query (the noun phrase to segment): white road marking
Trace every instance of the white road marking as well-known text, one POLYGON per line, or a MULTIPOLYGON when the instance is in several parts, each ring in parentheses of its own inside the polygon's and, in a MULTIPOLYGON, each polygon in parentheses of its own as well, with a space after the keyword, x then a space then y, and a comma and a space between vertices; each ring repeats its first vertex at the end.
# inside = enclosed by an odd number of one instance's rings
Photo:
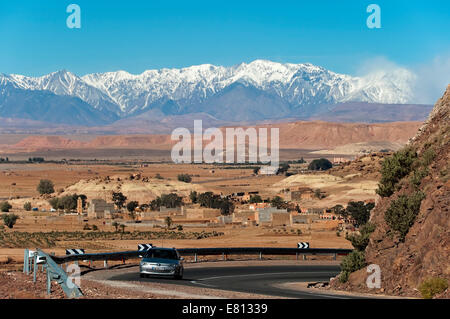
POLYGON ((225 278, 244 277, 262 276, 271 275, 293 274, 299 273, 304 274, 321 274, 324 272, 282 272, 278 273, 264 273, 254 274, 236 275, 218 276, 199 279, 199 280, 205 281, 208 280, 212 280, 225 278))

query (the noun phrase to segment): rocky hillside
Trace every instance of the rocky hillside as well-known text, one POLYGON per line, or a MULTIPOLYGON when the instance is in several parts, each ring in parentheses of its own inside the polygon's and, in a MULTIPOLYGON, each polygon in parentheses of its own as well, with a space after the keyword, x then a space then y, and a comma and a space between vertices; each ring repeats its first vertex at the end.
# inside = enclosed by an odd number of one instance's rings
POLYGON ((443 97, 437 102, 428 119, 405 149, 396 153, 382 170, 382 178, 380 182, 379 195, 376 206, 371 213, 370 221, 375 227, 367 246, 361 254, 364 262, 356 261, 360 269, 351 273, 347 280, 333 280, 331 284, 334 288, 404 296, 425 297, 431 286, 435 291, 434 297, 450 298, 449 288, 445 289, 450 281, 450 259, 449 255, 450 241, 450 84, 443 97), (381 289, 368 289, 366 283, 368 275, 366 265, 377 264, 381 270, 381 289), (428 289, 423 285, 428 282, 428 289))

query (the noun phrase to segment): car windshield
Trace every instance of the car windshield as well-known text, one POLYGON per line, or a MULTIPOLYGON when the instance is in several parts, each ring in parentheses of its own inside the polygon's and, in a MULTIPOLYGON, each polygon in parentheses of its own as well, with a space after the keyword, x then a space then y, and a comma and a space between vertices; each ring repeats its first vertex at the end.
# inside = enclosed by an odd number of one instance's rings
POLYGON ((145 258, 155 258, 168 259, 177 260, 178 258, 178 256, 175 250, 167 250, 151 249, 146 253, 145 258))

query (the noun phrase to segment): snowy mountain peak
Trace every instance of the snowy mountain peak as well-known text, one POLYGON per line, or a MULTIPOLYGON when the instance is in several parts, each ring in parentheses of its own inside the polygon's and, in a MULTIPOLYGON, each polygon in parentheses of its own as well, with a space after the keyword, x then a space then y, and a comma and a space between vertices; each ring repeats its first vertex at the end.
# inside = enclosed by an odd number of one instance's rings
MULTIPOLYGON (((265 101, 270 107, 270 103, 290 110, 294 114, 301 112, 303 108, 318 105, 352 101, 379 103, 408 103, 412 100, 415 75, 406 69, 398 69, 378 71, 361 77, 339 74, 309 63, 298 64, 273 62, 268 60, 259 59, 251 62, 228 67, 205 64, 182 68, 147 70, 138 75, 123 71, 90 74, 80 77, 66 70, 62 70, 40 77, 28 77, 20 75, 0 75, 0 86, 12 85, 20 89, 50 91, 57 95, 77 97, 100 111, 111 112, 121 117, 134 115, 156 107, 172 114, 202 110, 208 112, 202 108, 212 99, 237 83, 254 91, 246 93, 249 97, 259 92, 273 102, 265 101), (170 106, 165 105, 170 101, 170 106)), ((229 97, 226 103, 242 103, 243 97, 233 99, 229 97)), ((241 91, 234 94, 245 94, 241 91)))

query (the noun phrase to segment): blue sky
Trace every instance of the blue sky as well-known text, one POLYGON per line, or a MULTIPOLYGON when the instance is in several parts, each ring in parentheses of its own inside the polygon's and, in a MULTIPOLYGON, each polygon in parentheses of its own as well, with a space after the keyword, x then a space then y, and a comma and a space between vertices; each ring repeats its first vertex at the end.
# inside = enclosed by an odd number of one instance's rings
POLYGON ((296 63, 309 62, 342 73, 355 74, 366 61, 381 57, 398 65, 413 68, 429 63, 438 57, 446 60, 450 55, 450 0, 411 1, 395 0, 371 0, 267 1, 231 0, 187 1, 123 0, 107 1, 64 0, 28 1, 13 1, 0 1, 0 73, 13 73, 36 76, 62 69, 67 69, 79 75, 96 72, 124 70, 134 73, 140 73, 147 69, 169 67, 182 67, 206 63, 228 66, 261 58, 275 61, 296 63), (68 29, 66 8, 71 2, 81 6, 82 29, 68 29), (374 2, 381 7, 381 29, 368 29, 366 25, 367 14, 366 7, 374 2))

